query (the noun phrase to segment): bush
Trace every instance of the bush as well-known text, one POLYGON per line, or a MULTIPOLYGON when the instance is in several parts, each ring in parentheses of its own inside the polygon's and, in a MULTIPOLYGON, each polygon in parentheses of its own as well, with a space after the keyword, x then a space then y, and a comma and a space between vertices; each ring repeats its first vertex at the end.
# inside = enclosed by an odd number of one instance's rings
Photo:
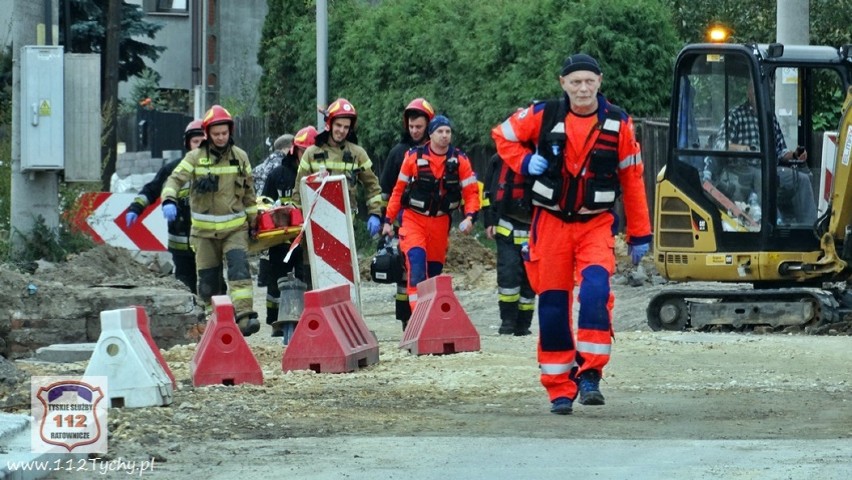
POLYGON ((31 270, 31 264, 38 260, 45 260, 56 263, 65 261, 68 255, 91 249, 94 245, 91 239, 78 232, 74 232, 65 225, 54 228, 49 227, 41 215, 34 219, 33 229, 28 236, 17 230, 12 233, 21 240, 14 250, 7 244, 5 262, 26 270, 31 270))
MULTIPOLYGON (((604 91, 634 115, 662 113, 667 107, 672 63, 679 47, 669 11, 661 7, 661 0, 592 0, 580 3, 555 0, 460 2, 453 0, 403 0, 373 3, 339 0, 329 6, 329 57, 329 102, 340 96, 349 99, 358 111, 358 138, 377 165, 399 139, 402 109, 412 98, 424 96, 455 122, 454 143, 473 156, 487 158, 494 151, 489 130, 517 107, 536 99, 549 98, 560 94, 557 76, 564 57, 581 49, 599 57, 604 66, 604 91)), ((307 2, 272 0, 262 42, 261 64, 264 70, 259 93, 273 130, 289 132, 316 121, 314 6, 307 2)))

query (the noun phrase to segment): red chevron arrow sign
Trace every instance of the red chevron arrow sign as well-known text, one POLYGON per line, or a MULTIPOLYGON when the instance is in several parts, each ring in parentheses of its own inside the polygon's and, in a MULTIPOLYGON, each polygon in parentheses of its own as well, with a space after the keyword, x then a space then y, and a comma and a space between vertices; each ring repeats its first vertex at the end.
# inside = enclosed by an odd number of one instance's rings
POLYGON ((97 243, 120 247, 130 250, 151 251, 166 251, 167 223, 162 214, 159 199, 153 206, 147 208, 130 228, 126 227, 124 216, 137 193, 127 193, 89 192, 81 195, 78 199, 75 211, 71 217, 71 224, 80 231, 87 234, 97 243))

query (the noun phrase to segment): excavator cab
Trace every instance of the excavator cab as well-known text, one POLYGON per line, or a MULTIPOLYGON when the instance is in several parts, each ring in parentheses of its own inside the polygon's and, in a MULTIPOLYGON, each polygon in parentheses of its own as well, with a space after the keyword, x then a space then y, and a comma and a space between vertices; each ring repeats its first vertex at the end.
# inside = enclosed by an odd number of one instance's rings
POLYGON ((698 44, 686 46, 678 55, 675 68, 666 163, 657 176, 654 216, 654 260, 659 273, 668 279, 686 284, 697 281, 731 283, 733 288, 668 289, 651 300, 648 309, 648 323, 654 330, 696 328, 714 325, 767 325, 775 327, 821 323, 834 317, 835 307, 823 311, 823 302, 839 304, 833 293, 830 300, 822 290, 825 282, 842 281, 849 277, 852 250, 844 241, 852 207, 845 193, 850 175, 848 146, 843 145, 850 124, 843 100, 852 79, 852 63, 848 48, 817 46, 698 44))

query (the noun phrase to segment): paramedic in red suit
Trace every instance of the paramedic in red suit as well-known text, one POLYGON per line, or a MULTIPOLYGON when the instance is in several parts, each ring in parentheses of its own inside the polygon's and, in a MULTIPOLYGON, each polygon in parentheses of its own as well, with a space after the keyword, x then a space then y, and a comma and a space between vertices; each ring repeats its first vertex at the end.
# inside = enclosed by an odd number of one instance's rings
POLYGON ((409 150, 403 161, 397 181, 388 203, 382 234, 394 236, 393 221, 402 210, 401 226, 399 230, 400 247, 406 258, 409 303, 413 311, 417 301, 417 286, 421 281, 441 274, 447 253, 452 211, 463 207, 464 217, 458 227, 461 232, 468 234, 472 231, 480 206, 480 196, 476 178, 468 157, 452 143, 452 127, 448 118, 438 114, 429 122, 428 129, 430 140, 428 144, 409 150))
POLYGON ((618 196, 622 194, 626 223, 626 239, 634 264, 647 252, 652 237, 643 177, 643 163, 630 116, 599 93, 602 77, 599 63, 589 55, 577 54, 566 59, 558 78, 564 93, 563 98, 538 103, 513 115, 491 131, 498 153, 516 172, 533 177, 533 214, 530 232, 529 256, 526 266, 532 287, 539 296, 540 335, 538 349, 541 383, 548 392, 552 414, 571 414, 575 398, 583 405, 604 405, 604 399, 598 385, 611 354, 613 296, 609 285, 615 266, 613 231, 617 223, 612 209, 618 196), (576 272, 579 287, 577 298, 579 305, 576 337, 572 331, 572 306, 576 272))

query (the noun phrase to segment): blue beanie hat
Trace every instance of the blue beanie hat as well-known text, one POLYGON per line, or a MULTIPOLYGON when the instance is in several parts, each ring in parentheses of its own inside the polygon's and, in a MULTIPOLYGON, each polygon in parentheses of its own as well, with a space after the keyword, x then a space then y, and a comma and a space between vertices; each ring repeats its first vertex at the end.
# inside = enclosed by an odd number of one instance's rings
POLYGON ((601 74, 601 70, 597 61, 592 57, 586 54, 579 53, 568 57, 563 64, 560 76, 565 76, 576 71, 589 71, 599 75, 601 74))
POLYGON ((442 126, 446 126, 452 128, 451 122, 446 116, 442 115, 437 115, 428 123, 428 134, 431 135, 438 128, 442 126))

